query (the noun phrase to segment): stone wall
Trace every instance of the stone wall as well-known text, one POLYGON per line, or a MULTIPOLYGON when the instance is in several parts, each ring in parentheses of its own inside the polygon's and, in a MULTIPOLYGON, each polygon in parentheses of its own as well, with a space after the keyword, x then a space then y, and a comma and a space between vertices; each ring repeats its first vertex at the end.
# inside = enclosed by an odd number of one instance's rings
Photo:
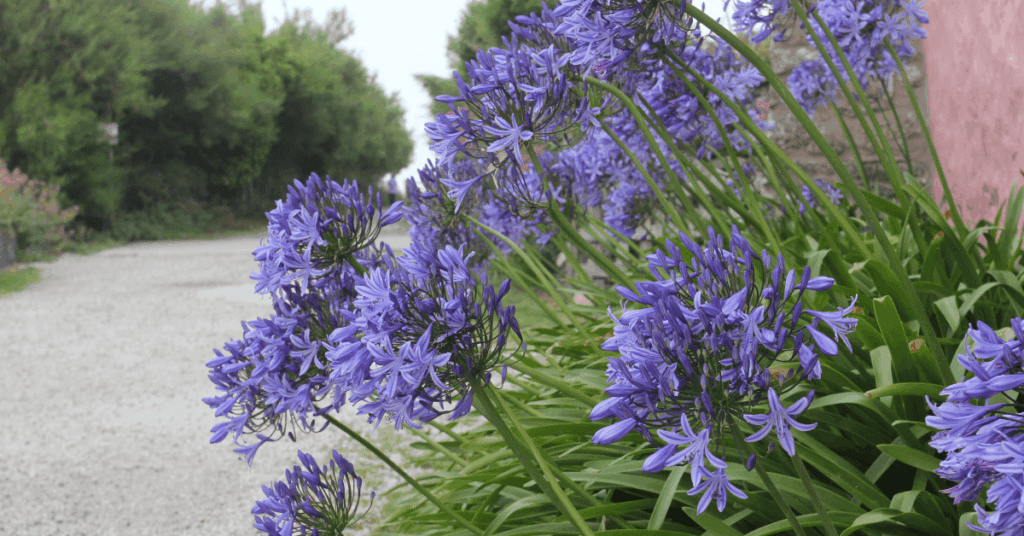
MULTIPOLYGON (((765 134, 811 177, 837 183, 839 178, 832 166, 801 125, 796 120, 773 88, 764 83, 755 93, 755 99, 763 99, 768 101, 767 121, 775 124, 775 130, 765 134)), ((909 148, 912 166, 911 174, 922 182, 934 172, 934 164, 911 102, 897 72, 890 76, 886 86, 894 101, 909 148)), ((794 68, 803 61, 819 58, 820 54, 806 41, 807 32, 800 29, 798 21, 789 26, 786 42, 777 43, 771 38, 766 39, 774 71, 784 83, 794 68)), ((882 193, 891 197, 891 189, 874 150, 864 134, 863 129, 842 93, 837 105, 856 142, 869 185, 883 184, 882 193)), ((854 154, 847 143, 841 127, 829 106, 817 108, 812 120, 858 183, 854 154)), ((908 41, 916 54, 903 62, 925 121, 928 121, 927 90, 922 39, 912 39, 908 41)), ((883 95, 881 102, 874 102, 872 106, 901 170, 906 172, 907 166, 900 152, 901 138, 887 100, 883 95), (884 118, 878 113, 884 111, 884 118)), ((874 80, 865 90, 869 95, 881 88, 880 81, 874 80)))
POLYGON ((14 234, 0 227, 0 271, 12 265, 16 262, 16 239, 14 234))

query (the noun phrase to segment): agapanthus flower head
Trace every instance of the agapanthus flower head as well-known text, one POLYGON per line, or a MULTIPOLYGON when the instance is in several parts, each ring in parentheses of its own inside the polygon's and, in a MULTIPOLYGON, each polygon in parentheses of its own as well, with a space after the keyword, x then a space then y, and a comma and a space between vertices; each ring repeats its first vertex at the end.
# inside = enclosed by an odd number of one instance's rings
POLYGON ((969 328, 965 340, 966 354, 957 355, 958 360, 973 377, 946 387, 941 393, 948 398, 938 406, 926 397, 933 414, 924 418, 928 425, 939 430, 928 444, 946 455, 936 472, 940 477, 958 484, 942 491, 954 498, 954 502, 977 501, 980 493, 986 491, 987 508, 975 503, 979 525, 967 523, 971 529, 995 535, 1017 535, 1024 524, 1024 514, 1020 507, 1024 498, 1024 413, 1018 404, 1006 402, 991 403, 991 399, 1004 393, 1012 402, 1024 391, 1024 350, 1021 342, 1024 335, 1024 320, 1015 317, 1010 324, 1016 340, 1005 340, 980 320, 973 329, 969 328))
POLYGON ((449 245, 439 250, 426 247, 422 242, 414 242, 401 256, 367 273, 356 287, 359 297, 355 300, 354 330, 339 330, 329 339, 327 355, 334 373, 331 380, 348 392, 349 400, 360 404, 359 411, 377 425, 388 416, 399 430, 405 423, 415 427, 447 412, 454 419, 466 414, 472 408, 472 386, 490 383, 491 372, 500 366, 503 379, 506 371, 504 350, 512 332, 522 341, 513 306, 503 307, 501 301, 511 286, 507 279, 497 291, 482 276, 479 283, 468 265, 473 253, 449 245))
POLYGON ((369 505, 362 515, 356 516, 361 496, 362 478, 357 476, 353 465, 334 449, 329 465, 319 466, 311 455, 299 451, 298 456, 302 465, 296 465, 290 470, 286 470, 285 480, 263 487, 266 498, 257 502, 252 511, 255 518, 254 528, 271 536, 309 535, 314 536, 342 536, 346 528, 361 519, 369 510, 375 497, 375 492, 371 492, 369 505))
MULTIPOLYGON (((887 37, 892 42, 901 58, 909 58, 915 53, 909 42, 909 38, 924 38, 927 32, 918 25, 929 21, 919 1, 889 0, 867 0, 852 2, 845 0, 819 0, 808 7, 809 13, 816 11, 833 34, 849 61, 862 87, 868 88, 869 78, 883 80, 898 69, 894 60, 882 44, 887 37)), ((745 32, 753 44, 759 43, 781 27, 785 27, 795 19, 796 13, 789 0, 736 0, 732 26, 737 33, 745 32), (761 31, 751 37, 756 25, 761 31)), ((822 58, 804 61, 795 67, 786 84, 806 112, 812 117, 818 107, 839 99, 838 82, 822 58)), ((849 76, 817 21, 810 17, 811 26, 825 47, 825 51, 840 71, 844 81, 849 82, 849 76)), ((786 40, 783 32, 774 37, 777 42, 786 40)), ((805 39, 812 47, 816 45, 809 33, 805 39)), ((806 29, 801 21, 800 28, 806 29)))
MULTIPOLYGON (((831 313, 806 310, 802 300, 805 291, 827 291, 834 283, 830 277, 812 277, 808 266, 799 277, 794 270, 787 271, 781 254, 773 261, 766 251, 756 254, 734 225, 730 247, 709 227, 706 246, 701 248, 684 233, 679 234, 687 254, 671 241, 647 258, 654 281, 637 281, 635 291, 618 286, 619 295, 640 308, 625 310, 602 348, 621 354, 609 359, 607 398, 591 411, 592 421, 615 416, 620 421, 595 433, 594 443, 609 444, 636 430, 654 445, 652 428, 666 444, 645 460, 644 471, 655 472, 683 462, 690 463, 694 490, 705 490, 724 504, 726 490, 732 491, 724 472, 723 438, 736 417, 763 427, 745 440, 752 443, 772 434, 791 456, 796 450, 790 428, 808 432, 815 424, 801 424, 795 420, 811 403, 815 391, 804 392, 801 381, 821 378, 820 355, 837 355, 839 339, 850 346, 844 335, 854 328, 856 320, 846 318, 854 306, 831 313), (828 325, 836 340, 819 331, 819 323, 828 325), (786 407, 783 402, 791 392, 798 398, 786 407), (778 373, 779 366, 789 371, 785 376, 778 373), (711 463, 717 470, 708 470, 703 464, 711 463)), ((711 499, 706 495, 701 502, 701 512, 711 499)))
POLYGON ((696 23, 684 12, 689 0, 568 0, 562 2, 553 12, 554 16, 564 18, 554 33, 566 36, 574 47, 569 57, 573 65, 584 65, 588 70, 601 63, 607 73, 615 73, 632 55, 649 55, 660 46, 675 46, 686 41, 691 35, 700 36, 696 23))
POLYGON ((317 286, 334 277, 352 255, 373 245, 382 227, 395 223, 401 219, 401 200, 387 207, 383 205, 381 193, 369 188, 366 195, 361 195, 357 182, 349 181, 339 184, 327 176, 324 181, 314 172, 305 183, 295 180, 284 200, 278 200, 276 208, 267 213, 269 240, 254 251, 254 256, 260 263, 260 272, 251 274, 258 293, 276 295, 282 287, 293 281, 299 282, 301 292, 305 292, 308 286, 317 286))

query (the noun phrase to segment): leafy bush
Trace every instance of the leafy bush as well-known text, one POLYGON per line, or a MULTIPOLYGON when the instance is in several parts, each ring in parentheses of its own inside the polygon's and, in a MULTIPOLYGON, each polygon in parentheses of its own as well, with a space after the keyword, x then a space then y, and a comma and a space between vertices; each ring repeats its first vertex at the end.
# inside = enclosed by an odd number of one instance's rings
POLYGON ((66 226, 78 212, 77 205, 61 211, 58 199, 60 188, 29 177, 16 168, 13 172, 8 170, 5 162, 0 159, 0 227, 12 230, 17 238, 19 251, 30 250, 40 250, 61 251, 68 239, 66 226))

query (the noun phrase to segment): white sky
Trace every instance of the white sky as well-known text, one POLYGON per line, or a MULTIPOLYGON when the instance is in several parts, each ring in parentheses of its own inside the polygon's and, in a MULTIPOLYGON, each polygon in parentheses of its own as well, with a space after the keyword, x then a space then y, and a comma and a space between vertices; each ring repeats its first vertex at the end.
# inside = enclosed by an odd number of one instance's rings
MULTIPOLYGON (((405 128, 412 132, 415 145, 411 164, 396 176, 401 186, 433 157, 423 126, 434 118, 429 115, 430 97, 413 76, 419 74, 451 76, 446 56, 447 34, 456 34, 462 11, 470 0, 287 0, 287 12, 310 9, 314 21, 323 24, 330 10, 344 7, 355 33, 339 45, 362 61, 368 72, 377 74, 377 80, 387 94, 397 92, 405 114, 405 128)), ((267 33, 277 28, 284 19, 286 13, 281 0, 264 0, 262 8, 267 33)), ((723 10, 724 0, 704 0, 704 11, 728 27, 723 10)), ((549 7, 558 2, 548 0, 549 7)), ((700 0, 693 0, 700 7, 700 0)))

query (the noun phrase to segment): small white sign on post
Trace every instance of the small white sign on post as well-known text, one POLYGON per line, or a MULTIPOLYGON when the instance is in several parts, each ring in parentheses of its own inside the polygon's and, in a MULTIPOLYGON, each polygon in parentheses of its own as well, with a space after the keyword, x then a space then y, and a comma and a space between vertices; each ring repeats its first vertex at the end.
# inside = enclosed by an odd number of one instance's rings
POLYGON ((112 145, 118 145, 118 136, 119 132, 117 123, 102 123, 98 125, 101 131, 100 140, 102 142, 106 142, 112 145))

